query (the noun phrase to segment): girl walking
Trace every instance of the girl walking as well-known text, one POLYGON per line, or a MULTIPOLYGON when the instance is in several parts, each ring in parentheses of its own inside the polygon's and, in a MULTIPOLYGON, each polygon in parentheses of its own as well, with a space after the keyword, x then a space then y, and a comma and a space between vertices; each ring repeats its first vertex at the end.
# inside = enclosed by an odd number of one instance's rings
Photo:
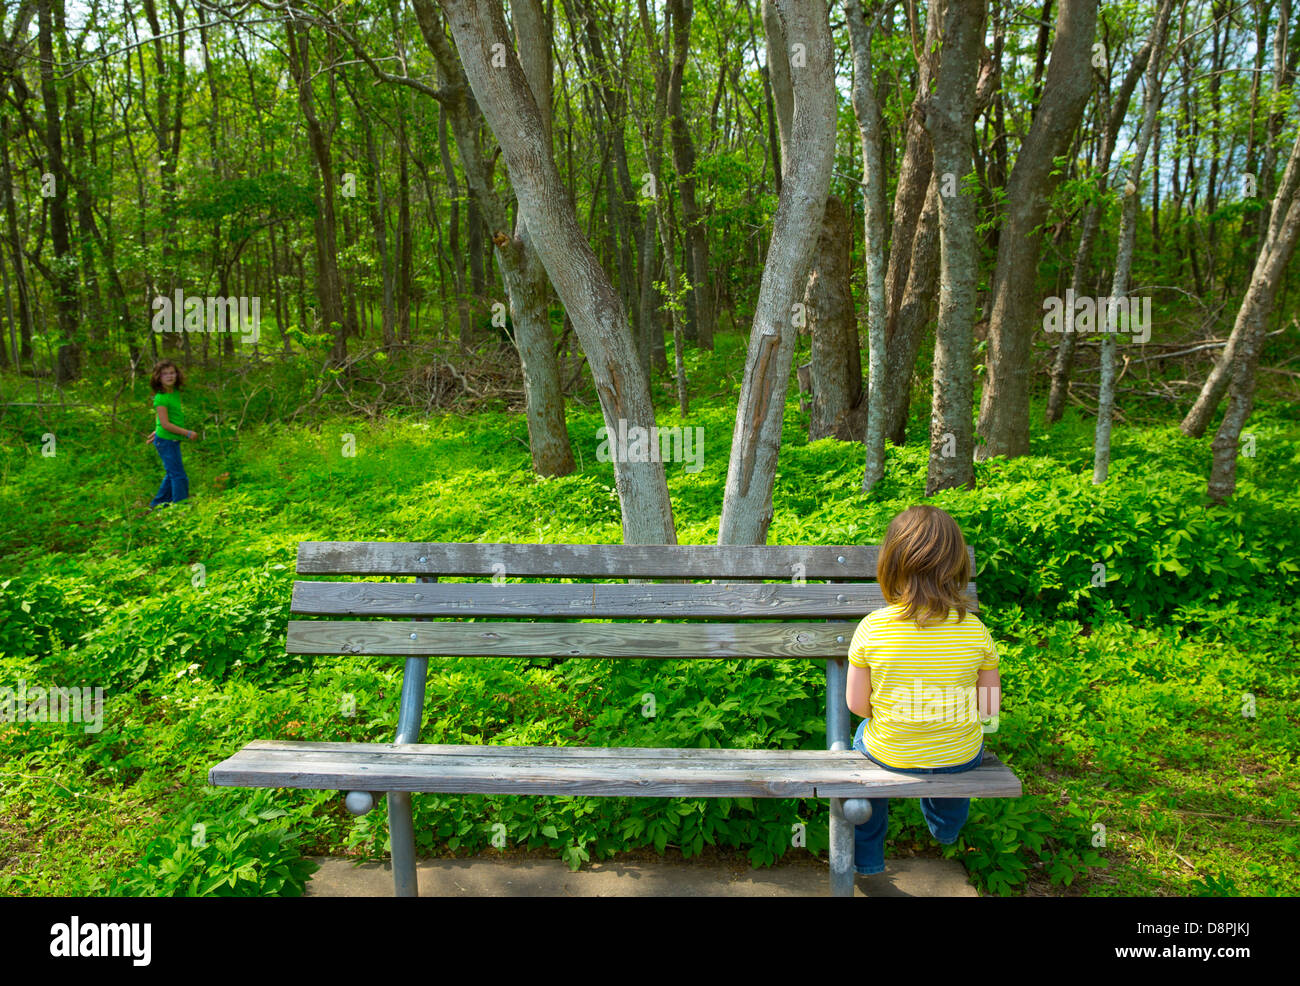
MULTIPOLYGON (((984 744, 981 717, 996 717, 1001 696, 997 648, 983 622, 967 611, 972 603, 965 591, 970 575, 970 562, 962 532, 949 513, 929 505, 916 505, 896 516, 888 527, 877 565, 877 579, 888 605, 865 616, 850 644, 846 702, 851 711, 864 717, 854 738, 854 749, 879 766, 894 772, 914 774, 957 773, 974 769, 981 764, 984 744)), ((855 827, 855 871, 860 874, 883 873, 889 798, 871 798, 872 818, 855 827)), ((942 845, 955 842, 968 817, 970 798, 921 798, 920 807, 931 833, 942 845)))
POLYGON ((181 438, 197 441, 197 432, 185 428, 185 417, 178 392, 183 388, 184 378, 180 368, 171 360, 162 360, 154 368, 150 378, 156 421, 155 429, 145 440, 153 444, 163 463, 165 474, 157 494, 150 503, 150 510, 162 504, 180 502, 188 498, 188 480, 182 461, 180 446, 181 438))

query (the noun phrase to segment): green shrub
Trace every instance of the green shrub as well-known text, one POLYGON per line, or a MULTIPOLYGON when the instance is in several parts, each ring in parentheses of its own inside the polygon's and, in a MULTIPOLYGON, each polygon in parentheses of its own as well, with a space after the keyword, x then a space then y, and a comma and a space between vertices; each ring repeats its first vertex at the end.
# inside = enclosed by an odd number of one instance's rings
POLYGON ((295 837, 285 829, 265 824, 288 813, 282 809, 270 807, 276 799, 270 791, 256 790, 242 807, 211 815, 194 808, 170 829, 150 843, 137 864, 113 880, 109 893, 114 896, 183 897, 228 897, 301 896, 316 864, 300 857, 295 845, 295 837))

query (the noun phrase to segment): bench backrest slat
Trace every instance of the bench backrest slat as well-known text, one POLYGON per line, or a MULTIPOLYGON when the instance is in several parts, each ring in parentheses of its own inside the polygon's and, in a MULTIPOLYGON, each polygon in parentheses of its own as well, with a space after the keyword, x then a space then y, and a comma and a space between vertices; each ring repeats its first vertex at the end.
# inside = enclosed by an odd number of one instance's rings
POLYGON ((286 650, 292 654, 357 654, 403 656, 533 657, 540 658, 752 658, 843 659, 855 628, 856 622, 711 624, 579 623, 466 623, 454 622, 408 623, 377 621, 289 621, 286 650))
MULTIPOLYGON (((886 604, 878 583, 809 584, 805 585, 750 583, 658 584, 589 583, 539 584, 316 582, 299 581, 294 584, 292 607, 293 614, 331 616, 446 617, 718 619, 767 618, 771 619, 860 617, 886 604)), ((966 590, 975 598, 974 582, 966 590)))
MULTIPOLYGON (((875 578, 879 546, 769 545, 737 546, 699 545, 600 545, 349 542, 301 542, 298 554, 298 573, 328 575, 453 576, 500 575, 514 577, 591 578, 805 579, 865 580, 875 578)), ((973 567, 974 552, 968 548, 973 567)))

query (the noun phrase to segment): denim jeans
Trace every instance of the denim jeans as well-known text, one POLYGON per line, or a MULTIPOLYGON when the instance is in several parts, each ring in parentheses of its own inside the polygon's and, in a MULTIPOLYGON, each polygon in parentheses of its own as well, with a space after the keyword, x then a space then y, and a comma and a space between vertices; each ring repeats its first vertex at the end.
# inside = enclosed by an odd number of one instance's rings
POLYGON ((165 439, 155 435, 154 446, 163 462, 165 474, 157 494, 151 502, 150 507, 156 507, 164 503, 184 501, 188 496, 188 479, 182 463, 179 439, 175 440, 165 439))
MULTIPOLYGON (((888 828, 888 798, 871 798, 872 816, 867 822, 855 826, 855 846, 854 869, 857 874, 867 875, 884 872, 884 843, 888 828)), ((942 844, 950 844, 956 841, 969 815, 970 798, 920 798, 922 813, 933 836, 942 844)), ((980 750, 969 763, 931 768, 906 768, 890 767, 872 758, 865 748, 863 734, 867 720, 863 720, 855 734, 853 748, 881 767, 898 773, 917 774, 956 773, 970 770, 980 766, 984 749, 982 740, 980 750)))

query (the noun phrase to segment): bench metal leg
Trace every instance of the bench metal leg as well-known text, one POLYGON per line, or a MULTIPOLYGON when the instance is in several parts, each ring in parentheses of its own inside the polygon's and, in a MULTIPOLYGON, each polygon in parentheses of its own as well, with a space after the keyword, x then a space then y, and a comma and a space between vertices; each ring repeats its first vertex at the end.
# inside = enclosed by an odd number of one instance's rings
MULTIPOLYGON (((415 860, 411 796, 409 792, 388 792, 389 826, 395 897, 419 897, 415 860)), ((398 744, 417 743, 423 709, 427 676, 428 658, 408 658, 405 662, 397 734, 394 741, 398 744)))
MULTIPOLYGON (((854 825, 846 819, 843 810, 843 799, 830 798, 830 893, 836 897, 852 897, 854 888, 854 825)), ((826 721, 827 729, 827 745, 829 750, 846 750, 850 748, 851 738, 849 711, 846 702, 847 658, 827 660, 827 680, 826 721)))
POLYGON ((830 885, 831 897, 853 897, 855 872, 854 874, 855 827, 843 814, 843 799, 830 798, 830 885))
POLYGON ((406 792, 390 792, 388 796, 388 807, 392 865, 396 897, 418 897, 418 880, 416 871, 411 800, 411 795, 406 792))

